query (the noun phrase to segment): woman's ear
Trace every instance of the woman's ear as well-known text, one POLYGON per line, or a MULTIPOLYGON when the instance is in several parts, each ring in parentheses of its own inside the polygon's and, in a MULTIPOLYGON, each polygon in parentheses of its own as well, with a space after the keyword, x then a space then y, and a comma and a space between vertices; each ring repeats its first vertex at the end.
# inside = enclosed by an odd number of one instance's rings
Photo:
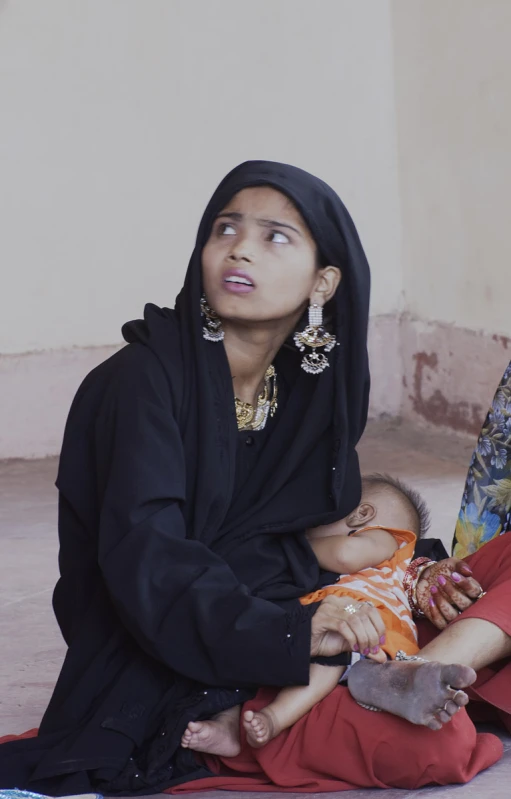
POLYGON ((310 298, 311 304, 317 304, 323 307, 335 294, 342 278, 342 273, 339 268, 332 266, 327 266, 319 269, 313 291, 310 298))
POLYGON ((346 519, 346 523, 350 528, 355 529, 363 527, 371 523, 376 516, 377 512, 376 508, 370 502, 362 502, 346 519))

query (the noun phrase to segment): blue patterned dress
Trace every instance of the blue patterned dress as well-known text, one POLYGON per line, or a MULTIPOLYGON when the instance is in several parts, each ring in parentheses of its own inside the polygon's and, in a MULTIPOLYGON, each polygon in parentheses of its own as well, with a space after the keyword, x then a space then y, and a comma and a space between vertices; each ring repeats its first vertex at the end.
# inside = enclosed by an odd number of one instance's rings
POLYGON ((453 555, 462 558, 475 552, 487 542, 511 529, 511 362, 505 372, 495 394, 492 405, 481 430, 469 469, 453 543, 453 555))

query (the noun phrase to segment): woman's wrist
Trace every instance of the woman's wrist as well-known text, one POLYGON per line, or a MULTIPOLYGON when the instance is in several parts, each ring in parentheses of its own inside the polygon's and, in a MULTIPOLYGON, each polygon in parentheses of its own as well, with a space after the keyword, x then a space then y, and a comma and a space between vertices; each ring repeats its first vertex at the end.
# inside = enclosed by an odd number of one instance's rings
POLYGON ((420 618, 425 618, 426 615, 419 606, 417 598, 417 586, 424 572, 431 566, 435 564, 435 562, 426 557, 420 557, 410 563, 405 573, 403 584, 408 600, 411 609, 414 616, 420 618))

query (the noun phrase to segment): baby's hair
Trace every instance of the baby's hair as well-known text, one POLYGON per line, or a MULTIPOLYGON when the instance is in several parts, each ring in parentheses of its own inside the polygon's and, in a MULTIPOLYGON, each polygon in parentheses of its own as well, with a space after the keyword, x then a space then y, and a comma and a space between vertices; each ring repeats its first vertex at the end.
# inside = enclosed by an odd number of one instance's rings
POLYGON ((363 476, 362 481, 362 486, 381 488, 383 491, 388 489, 393 490, 401 495, 410 510, 417 520, 417 527, 416 534, 419 539, 426 536, 430 528, 431 520, 429 508, 421 494, 415 489, 398 479, 386 474, 375 473, 367 476, 363 476))

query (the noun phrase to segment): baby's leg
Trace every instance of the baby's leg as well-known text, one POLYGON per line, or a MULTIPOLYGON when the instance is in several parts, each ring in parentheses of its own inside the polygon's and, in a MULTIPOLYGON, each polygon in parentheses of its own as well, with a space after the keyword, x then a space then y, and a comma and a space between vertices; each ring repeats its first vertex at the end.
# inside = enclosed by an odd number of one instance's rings
POLYGON ((265 708, 258 712, 248 711, 244 712, 243 723, 249 745, 257 748, 263 746, 275 737, 283 730, 288 728, 305 715, 320 701, 333 691, 345 670, 344 666, 325 666, 313 663, 310 668, 310 681, 308 686, 299 686, 287 687, 281 690, 273 701, 265 708))
POLYGON ((240 751, 240 739, 239 732, 240 706, 235 706, 214 716, 211 720, 190 722, 181 740, 181 746, 197 751, 227 757, 236 757, 240 751))

